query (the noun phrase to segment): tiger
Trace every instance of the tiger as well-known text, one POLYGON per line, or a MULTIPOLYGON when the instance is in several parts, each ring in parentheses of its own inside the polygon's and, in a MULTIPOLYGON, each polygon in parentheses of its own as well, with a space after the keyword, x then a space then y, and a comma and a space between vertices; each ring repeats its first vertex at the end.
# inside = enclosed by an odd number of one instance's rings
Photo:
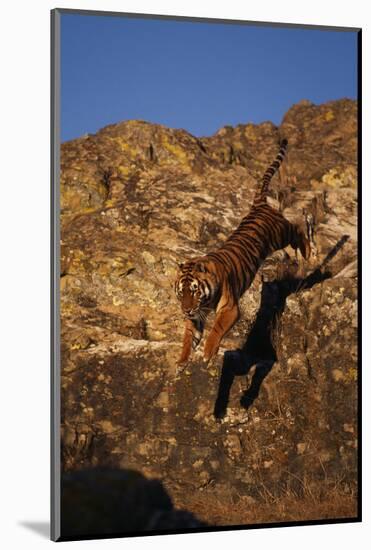
POLYGON ((270 206, 267 201, 269 185, 273 176, 279 168, 287 151, 288 141, 284 138, 280 144, 280 149, 275 159, 265 172, 249 212, 241 221, 238 227, 219 248, 202 256, 195 257, 178 265, 179 270, 175 282, 175 294, 181 305, 181 309, 185 318, 185 326, 182 351, 178 363, 179 368, 189 360, 192 349, 196 349, 201 341, 207 316, 211 311, 215 310, 215 319, 204 345, 203 358, 206 364, 216 356, 222 340, 240 318, 239 299, 251 285, 260 266, 267 256, 273 252, 291 245, 296 255, 298 248, 305 261, 309 258, 311 250, 308 238, 299 226, 288 221, 281 213, 270 206))

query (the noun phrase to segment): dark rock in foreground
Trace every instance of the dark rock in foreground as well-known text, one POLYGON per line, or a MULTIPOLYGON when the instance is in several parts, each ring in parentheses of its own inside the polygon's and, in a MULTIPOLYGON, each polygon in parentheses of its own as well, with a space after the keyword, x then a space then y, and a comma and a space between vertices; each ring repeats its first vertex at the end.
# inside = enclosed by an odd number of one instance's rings
POLYGON ((148 480, 138 472, 126 470, 92 469, 65 474, 62 478, 61 523, 61 534, 63 538, 80 538, 97 535, 132 534, 143 532, 180 530, 204 527, 207 526, 195 518, 191 513, 181 510, 175 510, 169 496, 159 480, 148 480))

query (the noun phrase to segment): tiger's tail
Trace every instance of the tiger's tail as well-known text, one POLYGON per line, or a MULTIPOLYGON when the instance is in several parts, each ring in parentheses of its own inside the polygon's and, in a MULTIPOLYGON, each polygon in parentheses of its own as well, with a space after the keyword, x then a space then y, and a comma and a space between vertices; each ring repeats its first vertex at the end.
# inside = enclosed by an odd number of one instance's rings
POLYGON ((273 163, 269 167, 266 171, 262 179, 262 183, 261 188, 257 191, 256 196, 254 202, 255 204, 261 201, 265 201, 267 196, 269 185, 273 176, 276 172, 280 166, 285 156, 287 148, 288 143, 287 139, 283 139, 280 144, 280 149, 273 163))

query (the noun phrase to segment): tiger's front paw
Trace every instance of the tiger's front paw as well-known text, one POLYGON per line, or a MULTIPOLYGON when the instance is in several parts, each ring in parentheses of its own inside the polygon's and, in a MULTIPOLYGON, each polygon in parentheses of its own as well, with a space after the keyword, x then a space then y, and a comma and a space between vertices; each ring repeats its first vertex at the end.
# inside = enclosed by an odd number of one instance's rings
POLYGON ((204 355, 203 353, 204 362, 207 364, 215 357, 218 351, 218 347, 213 344, 209 344, 207 341, 204 348, 204 355))
POLYGON ((184 371, 187 366, 188 362, 187 358, 186 360, 178 360, 176 364, 176 368, 175 375, 177 377, 184 371))

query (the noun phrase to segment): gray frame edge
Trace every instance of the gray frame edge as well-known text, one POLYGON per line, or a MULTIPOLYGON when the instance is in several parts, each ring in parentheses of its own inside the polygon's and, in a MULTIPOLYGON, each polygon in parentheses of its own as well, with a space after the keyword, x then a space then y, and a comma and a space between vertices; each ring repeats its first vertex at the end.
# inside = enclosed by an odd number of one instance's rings
POLYGON ((105 11, 84 9, 64 8, 55 8, 59 15, 78 15, 116 17, 163 20, 167 20, 202 23, 227 24, 239 25, 280 27, 285 28, 297 28, 301 30, 335 31, 344 32, 357 32, 361 30, 361 27, 340 27, 327 25, 291 23, 241 20, 191 16, 182 16, 163 14, 155 14, 128 12, 105 11))
POLYGON ((59 179, 60 175, 60 9, 51 10, 51 57, 50 61, 51 87, 51 158, 51 210, 50 214, 51 220, 51 422, 50 426, 51 462, 50 471, 51 480, 50 539, 57 542, 61 535, 61 522, 60 517, 61 511, 60 500, 61 496, 60 477, 60 372, 60 253, 59 249, 60 237, 60 183, 59 179))

